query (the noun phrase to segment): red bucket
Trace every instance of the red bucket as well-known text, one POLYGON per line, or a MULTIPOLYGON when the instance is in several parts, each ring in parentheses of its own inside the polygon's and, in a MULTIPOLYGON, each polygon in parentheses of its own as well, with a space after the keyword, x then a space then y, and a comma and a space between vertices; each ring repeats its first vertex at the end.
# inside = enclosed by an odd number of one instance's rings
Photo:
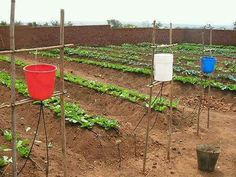
POLYGON ((45 64, 37 64, 35 65, 30 65, 26 66, 23 68, 28 89, 29 94, 32 98, 34 100, 38 100, 42 101, 49 98, 53 95, 55 84, 55 75, 57 67, 53 65, 45 64))

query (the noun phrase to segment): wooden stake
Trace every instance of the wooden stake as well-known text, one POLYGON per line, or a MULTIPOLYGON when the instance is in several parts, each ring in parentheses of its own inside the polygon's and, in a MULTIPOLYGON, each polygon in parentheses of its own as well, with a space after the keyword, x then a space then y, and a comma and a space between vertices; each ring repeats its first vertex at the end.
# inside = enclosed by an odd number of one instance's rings
POLYGON ((203 87, 203 92, 201 92, 199 100, 199 105, 197 119, 197 136, 199 136, 200 122, 200 116, 201 112, 202 100, 204 98, 202 98, 204 94, 204 89, 203 87))
POLYGON ((213 31, 211 27, 210 32, 210 43, 209 41, 210 47, 210 56, 212 56, 212 33, 213 31))
MULTIPOLYGON (((147 127, 146 131, 145 148, 143 164, 143 174, 145 173, 146 167, 147 152, 148 146, 149 133, 150 121, 151 107, 152 103, 152 99, 153 87, 150 87, 149 96, 149 101, 148 114, 147 127)), ((151 70, 150 85, 152 85, 154 80, 154 72, 153 74, 154 70, 154 62, 155 48, 153 47, 152 59, 151 70)), ((155 45, 156 29, 156 23, 155 19, 153 23, 153 27, 152 40, 153 46, 155 45)))
MULTIPOLYGON (((199 105, 197 119, 197 136, 199 136, 200 122, 200 115, 201 111, 202 101, 203 98, 202 98, 204 94, 204 87, 203 90, 201 94, 200 95, 199 101, 199 105)), ((202 34, 202 43, 203 47, 202 54, 204 57, 205 42, 205 35, 204 37, 205 33, 205 29, 203 29, 202 34)), ((202 79, 203 75, 199 77, 201 77, 201 81, 202 83, 202 79)))
MULTIPOLYGON (((36 101, 31 99, 32 98, 26 98, 28 99, 23 99, 19 101, 16 101, 14 105, 17 106, 24 104, 30 103, 36 101)), ((2 104, 1 106, 0 104, 0 109, 2 109, 12 107, 12 104, 2 104)), ((63 93, 62 93, 58 91, 54 92, 54 93, 52 97, 58 96, 62 94, 65 94, 67 92, 63 93)))
POLYGON ((170 23, 169 37, 169 42, 171 46, 172 44, 173 34, 172 36, 173 32, 172 27, 172 23, 170 23))
POLYGON ((170 157, 171 143, 172 127, 173 111, 172 103, 173 101, 173 79, 171 82, 170 97, 170 117, 168 119, 168 138, 167 153, 167 158, 170 162, 170 157))
MULTIPOLYGON (((62 152, 63 158, 62 156, 63 165, 64 177, 67 177, 67 166, 66 149, 66 137, 65 120, 65 115, 64 98, 64 94, 60 95, 61 113, 61 134, 62 148, 62 152)), ((64 93, 64 87, 65 89, 64 82, 64 47, 62 48, 60 48, 60 92, 64 93)), ((64 11, 65 10, 61 9, 60 16, 60 45, 64 46, 64 11)))
POLYGON ((207 128, 209 128, 210 124, 210 96, 211 88, 209 84, 208 91, 208 96, 207 94, 208 102, 207 100, 208 104, 208 108, 207 121, 207 128))
MULTIPOLYGON (((12 162, 13 160, 12 167, 12 171, 13 177, 17 177, 17 164, 16 145, 16 109, 15 104, 14 106, 16 100, 15 85, 16 70, 15 65, 15 58, 14 53, 12 53, 11 56, 11 104, 13 105, 11 108, 11 115, 12 133, 13 137, 12 144, 12 162)), ((13 52, 15 50, 15 0, 11 0, 11 8, 10 27, 10 48, 13 52)))
POLYGON ((17 49, 13 51, 11 50, 0 51, 0 54, 5 54, 20 53, 24 52, 37 51, 48 50, 62 48, 67 47, 71 47, 75 45, 73 44, 65 44, 64 46, 60 45, 53 46, 41 47, 34 48, 24 49, 17 49))
MULTIPOLYGON (((210 97, 211 93, 210 95, 211 89, 211 85, 209 85, 208 88, 208 93, 207 97, 208 101, 207 99, 208 108, 207 121, 207 128, 209 128, 210 124, 210 97)), ((210 52, 210 56, 212 56, 212 33, 213 31, 211 27, 210 32, 210 50, 211 48, 210 52)))
MULTIPOLYGON (((167 153, 167 158, 170 162, 170 158, 171 144, 171 140, 172 136, 171 138, 172 132, 172 127, 173 111, 172 105, 173 99, 173 80, 171 80, 170 98, 170 117, 168 119, 168 138, 167 153)), ((169 35, 170 41, 170 46, 172 43, 172 23, 170 23, 170 37, 169 35)))
POLYGON ((203 50, 202 51, 204 56, 205 44, 205 29, 203 29, 202 32, 202 40, 203 50))

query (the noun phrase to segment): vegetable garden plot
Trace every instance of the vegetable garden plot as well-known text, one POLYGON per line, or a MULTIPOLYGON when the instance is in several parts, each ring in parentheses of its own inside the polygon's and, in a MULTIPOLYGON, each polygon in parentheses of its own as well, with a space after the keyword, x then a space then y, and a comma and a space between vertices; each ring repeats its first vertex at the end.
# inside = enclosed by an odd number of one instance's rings
MULTIPOLYGON (((106 148, 105 144, 110 145, 108 140, 110 139, 103 130, 95 129, 93 130, 102 135, 102 142, 103 148, 100 147, 100 144, 96 137, 96 135, 91 132, 76 128, 75 126, 67 126, 68 145, 68 164, 71 177, 72 176, 81 175, 86 177, 103 175, 106 176, 118 176, 120 175, 127 176, 133 175, 141 177, 140 172, 143 147, 141 145, 143 141, 143 137, 140 137, 137 145, 138 149, 137 153, 138 157, 135 158, 133 148, 133 141, 130 139, 129 143, 130 151, 124 150, 124 146, 121 144, 121 154, 125 157, 122 161, 121 168, 119 168, 119 161, 117 147, 112 138, 112 147, 106 148), (125 158, 128 157, 124 154, 129 153, 129 158, 125 158)), ((177 130, 174 135, 175 143, 173 143, 173 160, 175 164, 166 164, 165 159, 165 150, 164 146, 165 142, 165 130, 159 127, 158 126, 157 131, 153 131, 151 137, 150 146, 151 148, 149 156, 151 160, 148 164, 150 176, 161 175, 167 176, 174 172, 177 175, 185 176, 190 174, 194 176, 200 175, 195 168, 196 162, 194 158, 195 154, 195 150, 190 147, 199 142, 192 133, 192 129, 186 127, 184 134, 177 130), (187 163, 188 171, 180 169, 186 168, 187 163), (180 164, 184 161, 186 162, 185 166, 180 164)), ((52 176, 61 175, 60 146, 60 138, 56 131, 59 129, 59 120, 52 117, 48 123, 50 134, 52 138, 52 147, 50 151, 51 152, 54 163, 51 164, 53 169, 52 176)), ((226 146, 225 155, 220 157, 219 165, 224 173, 229 176, 234 174, 233 167, 233 158, 230 154, 234 147, 234 142, 230 141, 233 136, 234 135, 229 133, 222 142, 226 146), (228 140, 230 144, 227 143, 228 140)), ((33 163, 29 162, 27 170, 29 174, 24 173, 25 177, 36 176, 42 177, 44 176, 37 167, 35 167, 33 163)), ((203 138, 217 139, 227 132, 223 132, 223 128, 217 128, 208 133, 203 135, 203 138)), ((122 123, 121 132, 131 129, 128 119, 127 123, 122 123)), ((34 122, 36 117, 24 116, 28 123, 25 122, 25 125, 29 125, 33 128, 29 123, 34 122)), ((234 122, 231 124, 224 124, 224 131, 229 130, 234 131, 234 122)), ((215 114, 215 121, 217 122, 216 127, 220 124, 223 114, 215 114)), ((23 125, 20 133, 24 139, 28 137, 23 125)), ((37 149, 35 149, 33 158, 36 160, 35 156, 44 155, 37 149)), ((230 122, 229 116, 234 114, 224 113, 224 119, 230 122)), ((27 105, 20 110, 29 109, 34 110, 27 105)), ((2 92, 7 93, 7 89, 0 89, 2 92)), ((7 113, 5 115, 3 120, 7 120, 7 113)), ((22 116, 27 115, 25 110, 25 113, 21 113, 22 116)), ((2 111, 0 111, 2 116, 4 115, 2 111)), ((8 127, 5 123, 3 127, 8 127)), ((19 127, 21 127, 20 122, 19 123, 19 127)))
MULTIPOLYGON (((71 174, 73 176, 80 174, 85 176, 85 174, 89 175, 91 170, 83 170, 101 164, 107 165, 107 169, 110 166, 117 168, 119 165, 119 159, 117 147, 116 143, 116 139, 122 139, 121 148, 121 154, 125 159, 122 160, 122 167, 124 161, 133 158, 133 139, 125 136, 128 131, 127 127, 122 127, 122 136, 118 135, 116 132, 112 131, 105 132, 104 130, 98 128, 94 128, 93 131, 86 131, 75 126, 67 125, 68 134, 69 158, 71 174), (78 167, 78 161, 80 164, 78 167), (99 163, 93 162, 95 161, 99 163)), ((50 168, 56 169, 50 174, 53 176, 59 175, 61 170, 60 163, 61 163, 60 156, 60 138, 58 132, 59 124, 60 124, 59 120, 55 117, 52 119, 47 119, 48 127, 50 127, 49 132, 51 144, 50 152, 54 162, 52 163, 50 168)), ((18 109, 19 117, 24 116, 24 119, 19 120, 18 131, 25 138, 31 138, 35 124, 36 116, 32 113, 27 115, 27 108, 33 110, 31 111, 36 111, 37 107, 33 105, 32 106, 26 105, 18 109), (26 127, 30 127, 33 128, 26 133, 26 127), (20 124, 25 123, 22 125, 20 124)), ((22 174, 25 176, 44 176, 39 167, 35 166, 33 162, 29 162, 25 172, 22 174), (27 169, 31 171, 30 173, 27 173, 27 169)), ((42 142, 39 142, 38 146, 42 148, 36 148, 32 156, 33 160, 39 160, 38 165, 42 165, 43 161, 39 159, 43 155, 41 150, 43 147, 42 142)), ((140 154, 143 148, 141 142, 143 137, 137 137, 137 158, 141 158, 140 154)), ((0 90, 9 95, 9 89, 1 89, 4 87, 0 86, 0 90)), ((1 109, 1 116, 2 114, 5 121, 8 113, 4 113, 1 109)), ((8 127, 10 123, 3 122, 0 126, 8 127)), ((153 144, 152 151, 159 146, 154 144, 153 144)), ((23 163, 23 159, 19 157, 19 163, 22 164, 23 163)), ((6 141, 1 141, 2 135, 0 139, 1 144, 6 144, 6 141)), ((48 111, 47 110, 47 114, 52 116, 52 112, 48 111)), ((6 171, 9 172, 10 168, 6 171)), ((37 140, 42 140, 41 138, 37 140)))
MULTIPOLYGON (((66 147, 65 116, 70 122, 77 123, 83 128, 90 129, 96 136, 100 143, 100 147, 102 147, 101 137, 98 133, 91 130, 95 125, 106 130, 114 129, 115 131, 118 127, 118 123, 114 120, 109 120, 104 116, 89 116, 79 105, 74 103, 79 100, 78 93, 89 92, 84 95, 83 104, 92 100, 92 96, 100 99, 94 99, 94 102, 98 101, 97 105, 101 104, 99 110, 103 110, 104 103, 110 103, 112 102, 116 113, 120 116, 126 110, 121 107, 123 103, 117 107, 116 101, 122 101, 131 107, 126 107, 129 113, 133 113, 137 109, 138 115, 144 112, 144 106, 148 99, 147 95, 111 84, 107 83, 103 83, 82 78, 72 73, 67 73, 64 76, 64 63, 64 10, 61 10, 60 45, 52 48, 60 48, 60 99, 56 97, 49 98, 47 101, 41 102, 39 117, 37 126, 38 127, 41 113, 43 113, 43 106, 47 106, 50 110, 55 112, 57 116, 61 116, 61 135, 63 157, 62 160, 64 176, 67 177, 67 163, 66 158, 67 154, 66 147), (67 86, 70 86, 70 98, 64 99, 64 80, 68 81, 67 86), (103 98, 106 98, 104 102, 103 98)), ((13 165, 12 172, 15 177, 22 171, 17 171, 16 155, 16 151, 26 154, 27 160, 31 150, 27 152, 27 144, 16 136, 16 105, 21 103, 15 102, 16 91, 24 96, 32 96, 32 91, 29 86, 33 82, 27 82, 29 90, 28 95, 25 82, 19 77, 22 77, 22 66, 26 64, 21 61, 18 62, 20 71, 17 79, 15 69, 15 53, 18 51, 22 52, 23 50, 15 50, 14 22, 15 0, 12 0, 11 11, 10 40, 10 45, 11 51, 4 51, 11 54, 11 78, 8 74, 9 70, 0 72, 1 84, 11 88, 11 104, 1 106, 1 108, 6 107, 11 107, 12 129, 12 152, 13 165), (20 147, 21 151, 16 148, 20 147)), ((177 107, 177 102, 172 102, 172 81, 171 84, 171 102, 162 96, 163 83, 160 90, 161 97, 152 100, 152 91, 153 81, 151 76, 151 82, 149 86, 150 90, 150 97, 148 109, 146 137, 143 172, 145 172, 146 159, 149 135, 149 123, 153 115, 158 115, 158 112, 151 112, 152 107, 156 111, 161 112, 168 111, 169 107, 171 118, 167 118, 168 122, 168 152, 167 158, 170 160, 171 143, 172 125, 171 121, 173 116, 172 106, 177 107)), ((84 51, 81 53, 91 57, 95 56, 103 60, 108 60, 113 62, 139 66, 149 66, 149 63, 144 62, 139 58, 142 54, 137 57, 135 52, 113 53, 112 51, 104 50, 102 53, 96 52, 91 55, 84 51)), ((120 126, 123 127, 123 133, 125 136, 120 136, 121 132, 116 131, 112 133, 113 137, 105 136, 109 139, 109 143, 113 142, 117 146, 119 162, 119 168, 122 167, 121 145, 128 147, 128 151, 124 154, 129 156, 126 160, 134 160, 130 155, 130 141, 124 142, 124 138, 128 138, 128 133, 124 130, 128 125, 133 129, 132 120, 125 122, 126 118, 118 118, 118 120, 122 120, 120 126), (130 123, 132 124, 123 124, 125 123, 130 123)), ((165 130, 164 118, 160 116, 154 120, 152 129, 158 122, 161 122, 157 125, 165 130)), ((48 167, 49 163, 48 158, 48 149, 45 120, 43 114, 44 127, 46 138, 47 157, 46 176, 48 176, 48 167)), ((155 143, 151 142, 152 148, 158 147, 163 151, 162 145, 167 143, 155 143)), ((106 65, 103 67, 112 67, 121 70, 127 69, 120 65, 115 67, 110 65, 106 65)), ((79 150, 74 143, 70 147, 71 153, 79 150)), ((10 161, 9 159, 2 157, 2 165, 7 165, 10 161)), ((7 132, 3 130, 3 136, 11 138, 11 133, 7 132)), ((234 91, 234 85, 230 84, 225 87, 229 90, 234 91)), ((135 156, 137 161, 137 140, 135 137, 135 156)), ((210 87, 211 83, 206 83, 198 82, 199 85, 210 87)), ((213 84, 221 90, 224 83, 213 84)), ((155 22, 154 20, 153 41, 155 45, 155 22)), ((114 153, 114 146, 111 146, 110 152, 114 153)), ((9 62, 7 58, 2 58, 3 62, 9 62)), ((75 176, 78 175, 71 170, 71 175, 75 176)), ((86 63, 88 64, 101 65, 100 63, 86 63)), ((88 152, 88 146, 82 153, 88 152)), ((24 51, 31 51, 35 49, 25 49, 24 51)), ((182 73, 176 77, 182 76, 187 73, 182 73)), ((36 137, 38 131, 37 127, 34 138, 36 137)), ((198 131, 199 129, 199 114, 198 115, 198 131)), ((93 105, 89 106, 83 105, 94 109, 93 105)), ((51 174, 54 176, 61 176, 57 174, 51 174)), ((35 161, 35 166, 40 167, 35 161)), ((133 72, 130 68, 127 72, 133 72)), ((156 140, 162 140, 159 136, 156 140)), ((54 54, 59 51, 53 50, 54 54)), ((228 80, 232 80, 233 77, 231 76, 228 80)), ((21 104, 27 103, 22 100, 21 104)), ((78 54, 81 51, 74 51, 78 54)), ((164 176, 169 176, 164 172, 164 176)), ((83 59, 79 62, 85 62, 83 59)), ((107 115, 106 112, 101 115, 107 115)), ((82 145, 88 145, 87 142, 82 145)), ((138 68, 136 71, 141 72, 138 68)), ((153 71, 150 72, 152 77, 153 71)), ((93 159, 92 155, 89 159, 93 159)), ((169 33, 172 34, 172 29, 169 33)), ((74 128, 73 133, 76 133, 74 128)), ((105 165, 107 168, 107 161, 105 165)), ((136 174, 130 176, 137 176, 136 174)), ((142 156, 141 153, 138 157, 142 156)), ((44 50, 42 48, 38 50, 44 50)), ((75 136, 73 140, 77 138, 75 136)), ((152 154, 154 151, 150 151, 152 154)), ((133 164, 133 161, 129 164, 133 164)), ((166 168, 166 164, 163 166, 166 168)), ((140 129, 142 130, 142 125, 140 129)), ((154 57, 154 48, 153 55, 154 57)))
MULTIPOLYGON (((210 84, 213 87, 218 88, 224 90, 230 90, 234 91, 235 89, 235 82, 236 78, 235 73, 236 73, 234 61, 230 61, 228 62, 224 61, 224 63, 217 66, 216 70, 216 74, 210 78, 211 82, 209 83, 203 83, 201 84, 201 79, 199 79, 200 75, 199 60, 195 59, 191 59, 192 57, 189 58, 185 56, 181 56, 179 57, 178 57, 176 61, 177 61, 176 65, 174 66, 174 70, 176 74, 176 80, 185 83, 187 82, 191 84, 197 83, 198 84, 203 85, 204 87, 210 84), (185 80, 183 77, 184 75, 186 78, 185 80), (186 62, 185 64, 181 62, 186 62), (180 76, 182 77, 177 77, 180 76)), ((66 59, 71 61, 85 63, 102 67, 105 67, 120 70, 126 72, 130 72, 142 74, 150 74, 150 70, 146 68, 140 68, 113 64, 93 61, 87 61, 84 59, 76 59, 67 57, 66 59)), ((49 53, 47 52, 40 53, 44 56, 53 57, 57 57, 57 56, 56 54, 55 56, 56 50, 53 51, 49 53)), ((102 59, 101 57, 95 55, 93 58, 102 59)), ((74 53, 69 50, 73 50, 75 49, 67 49, 71 52, 68 52, 68 54, 74 53)), ((86 57, 92 57, 90 56, 86 55, 88 56, 86 57)), ((122 64, 122 60, 121 58, 121 62, 122 64)))
MULTIPOLYGON (((4 83, 8 84, 10 82, 6 82, 8 81, 4 79, 3 78, 2 83, 4 83)), ((20 83, 22 82, 18 81, 16 82, 18 83, 17 86, 18 84, 21 85, 20 83)), ((5 76, 2 78, 6 77, 7 79, 7 76, 5 76)), ((26 89, 21 89, 24 90, 26 89)), ((23 93, 25 93, 24 91, 23 93)), ((22 88, 23 88, 23 87, 22 86, 22 88)), ((129 144, 130 144, 130 143, 129 142, 129 144)), ((106 147, 105 148, 106 150, 106 147)), ((123 149, 123 148, 122 147, 122 149, 123 149)))
MULTIPOLYGON (((118 165, 119 165, 117 161, 114 161, 116 162, 114 167, 109 167, 111 166, 109 164, 107 168, 106 166, 107 172, 103 171, 103 174, 108 174, 110 170, 110 168, 114 169, 113 170, 113 173, 117 174, 118 173, 117 171, 118 165)), ((137 115, 139 115, 137 114, 134 116, 133 116, 132 120, 130 118, 132 117, 127 118, 128 122, 129 122, 133 120, 134 120, 136 116, 137 119, 137 115)), ((176 157, 177 159, 181 158, 180 155, 177 155, 176 157)), ((164 148, 160 151, 160 152, 165 153, 164 148)), ((168 172, 164 172, 162 173, 167 175, 170 173, 168 172)), ((162 164, 160 165, 164 168, 166 168, 164 164, 162 164)), ((157 131, 156 133, 157 135, 161 133, 157 131)), ((151 164, 147 165, 151 167, 153 165, 151 164)), ((91 172, 90 175, 91 173, 96 174, 96 172, 91 172)), ((159 139, 159 141, 160 141, 160 137, 158 137, 157 140, 159 139)), ((100 169, 103 167, 97 166, 100 169)), ((162 140, 161 142, 164 143, 166 143, 162 140)), ((158 152, 159 156, 161 156, 161 154, 159 154, 159 151, 158 152)), ((134 169, 136 169, 132 167, 132 172, 133 170, 134 169)), ((123 119, 122 122, 126 120, 124 119, 123 119)), ((118 102, 114 103, 117 104, 118 104, 118 102)), ((104 150, 107 150, 105 147, 104 150)), ((79 152, 79 149, 76 150, 79 152)), ((116 154, 115 152, 118 152, 116 151, 113 152, 116 154)), ((154 157, 155 157, 154 153, 153 156, 154 157)), ((158 160, 158 164, 160 163, 158 160)), ((72 87, 72 85, 69 86, 72 87)), ((74 134, 76 134, 75 131, 74 134)), ((163 134, 165 133, 163 132, 162 132, 163 134)), ((180 137, 179 137, 180 139, 182 138, 180 137)), ((192 136, 191 140, 193 138, 192 136)), ((132 154, 132 152, 129 153, 132 154)), ((92 111, 92 106, 91 109, 92 111)), ((185 154, 184 151, 183 153, 185 154)), ((109 155, 108 158, 109 160, 109 155)), ((95 163, 94 165, 96 166, 95 163)), ((154 138, 153 136, 152 138, 154 138)), ((141 149, 143 149, 142 147, 141 149)), ((152 153, 151 151, 150 153, 152 153)), ((115 159, 117 160, 117 158, 115 159)), ((191 166, 190 168, 192 168, 191 166)), ((126 173, 125 171, 124 173, 126 173)), ((87 174, 89 174, 88 172, 87 174)), ((108 105, 108 102, 107 103, 108 105)), ((159 123, 158 124, 159 126, 159 123)), ((158 128, 159 130, 159 127, 158 128)), ((78 138, 79 140, 79 137, 78 138)), ((108 150, 109 152, 109 149, 108 150)))
MULTIPOLYGON (((113 96, 118 97, 122 99, 127 100, 134 103, 140 103, 144 102, 143 105, 145 105, 145 101, 147 101, 148 97, 147 95, 142 94, 135 91, 126 89, 118 86, 109 84, 105 84, 90 80, 87 80, 71 74, 66 73, 64 78, 65 80, 75 84, 81 85, 81 86, 89 88, 102 93, 108 94, 113 96)), ((162 112, 163 111, 168 107, 170 106, 169 100, 163 97, 155 100, 155 104, 153 104, 153 108, 154 110, 162 112)), ((17 60, 20 67, 21 66, 25 66, 26 64, 21 61, 17 60)), ((177 107, 178 101, 174 101, 172 106, 175 108, 177 107)), ((6 57, 2 57, 1 60, 9 62, 9 59, 6 57)))
MULTIPOLYGON (((111 83, 118 84, 122 86, 138 90, 141 92, 145 92, 145 88, 142 84, 148 81, 147 76, 143 75, 133 74, 128 74, 114 70, 107 70, 106 68, 102 69, 96 68, 95 66, 91 65, 84 64, 80 64, 76 62, 71 62, 68 60, 65 64, 66 67, 68 72, 73 72, 73 75, 81 75, 84 77, 100 81, 101 82, 111 83), (99 73, 96 75, 102 75, 98 77, 91 75, 93 73, 99 73), (83 69, 78 72, 76 71, 78 67, 83 69), (128 80, 133 80, 132 85, 128 80), (116 77, 119 75, 121 77, 116 77)), ((184 96, 185 96, 181 90, 184 88, 184 85, 182 84, 175 83, 175 87, 176 89, 175 94, 178 94, 175 96, 182 98, 187 105, 191 107, 190 101, 192 104, 194 100, 197 101, 192 97, 197 96, 190 90, 192 89, 196 90, 196 88, 191 86, 187 86, 188 90, 188 94, 190 94, 189 100, 184 98, 184 96)), ((197 78, 193 80, 188 79, 188 77, 179 76, 179 78, 184 79, 180 81, 182 81, 193 84, 200 83, 200 78, 197 78)), ((57 60, 49 59, 51 58, 40 57, 39 60, 44 62, 51 63, 57 62, 57 60)), ((214 97, 214 99, 216 103, 213 104, 213 109, 222 109, 219 105, 218 103, 220 99, 217 101, 218 97, 214 97)), ((26 61, 31 61, 32 57, 28 55, 19 55, 21 59, 25 57, 26 61)), ((224 108, 228 109, 226 104, 222 103, 219 103, 225 105, 224 108)), ((228 85, 223 85, 223 89, 226 86, 228 85)), ((222 96, 225 94, 222 91, 222 96)), ((218 95, 221 94, 219 91, 218 95)), ((230 92, 226 93, 229 94, 230 92)))

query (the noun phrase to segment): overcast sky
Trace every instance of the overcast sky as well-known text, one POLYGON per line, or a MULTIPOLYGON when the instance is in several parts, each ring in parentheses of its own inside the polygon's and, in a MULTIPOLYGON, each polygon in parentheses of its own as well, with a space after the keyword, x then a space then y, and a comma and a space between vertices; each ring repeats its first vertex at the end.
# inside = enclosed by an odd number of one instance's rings
MULTIPOLYGON (((105 21, 113 18, 122 21, 151 21, 155 19, 163 23, 169 23, 169 22, 181 24, 205 24, 209 23, 213 25, 225 25, 232 24, 236 19, 236 0, 16 0, 16 20, 19 21, 28 22, 33 21, 42 22, 54 20, 59 20, 59 12, 61 8, 65 8, 66 21, 105 21)), ((10 0, 0 0, 0 20, 7 21, 9 22, 10 14, 10 0)))

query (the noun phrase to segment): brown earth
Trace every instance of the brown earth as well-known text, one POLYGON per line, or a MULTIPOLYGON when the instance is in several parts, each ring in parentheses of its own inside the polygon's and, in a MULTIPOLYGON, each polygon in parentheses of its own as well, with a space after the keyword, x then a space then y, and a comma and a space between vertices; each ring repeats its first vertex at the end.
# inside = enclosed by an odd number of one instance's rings
MULTIPOLYGON (((67 135, 68 172, 71 177, 81 176, 90 177, 108 177, 112 176, 116 177, 121 176, 127 177, 138 176, 142 176, 142 161, 143 157, 146 117, 137 131, 137 156, 134 155, 134 139, 131 134, 141 116, 145 113, 145 109, 139 105, 130 103, 126 101, 66 82, 66 88, 68 92, 68 100, 80 103, 81 107, 91 114, 104 115, 118 120, 120 124, 119 133, 112 131, 105 131, 95 127, 92 131, 82 129, 77 126, 69 124, 66 125, 67 135), (121 168, 119 164, 118 148, 116 144, 116 140, 121 140, 120 149, 122 157, 121 168)), ((172 139, 171 162, 166 161, 166 146, 167 142, 166 127, 166 115, 153 112, 151 115, 153 125, 155 117, 159 117, 150 135, 146 177, 147 176, 153 177, 158 176, 167 176, 186 177, 191 176, 220 177, 224 176, 229 177, 233 177, 236 173, 235 167, 236 165, 236 135, 232 132, 236 132, 236 116, 232 109, 228 109, 227 105, 233 105, 235 100, 235 95, 229 92, 222 92, 213 90, 215 100, 223 98, 222 105, 216 107, 226 107, 227 111, 223 112, 218 110, 211 112, 211 120, 210 129, 206 129, 206 118, 207 114, 204 110, 201 116, 201 132, 200 137, 196 137, 196 118, 193 118, 193 124, 185 124, 183 118, 176 112, 174 119, 177 123, 175 125, 172 139), (211 173, 205 173, 197 170, 196 151, 195 146, 200 143, 219 143, 222 149, 220 157, 217 164, 215 172, 211 173)), ((87 79, 91 79, 107 83, 111 83, 148 93, 144 85, 149 82, 147 77, 128 73, 124 73, 112 70, 81 64, 70 63, 66 62, 66 72, 72 71, 75 74, 87 79), (94 76, 94 75, 105 74, 104 79, 94 76)), ((60 151, 60 120, 55 117, 52 112, 46 109, 47 124, 47 128, 49 132, 49 139, 54 146, 50 149, 50 176, 62 176, 62 165, 60 151)), ((28 104, 17 107, 17 131, 22 137, 31 139, 35 128, 39 106, 28 104), (29 132, 24 131, 26 127, 33 127, 29 132)), ((189 101, 188 97, 195 97, 200 92, 194 87, 175 83, 174 88, 176 97, 181 97, 185 98, 189 101)), ((33 159, 42 166, 44 165, 44 143, 40 143, 35 148, 32 154, 33 159)), ((45 176, 30 160, 22 176, 30 177, 37 176, 45 176)), ((0 110, 1 119, 0 128, 5 129, 10 129, 10 110, 6 109, 0 110)), ((10 90, 0 85, 1 103, 5 103, 9 101, 10 97, 10 90)), ((0 69, 9 72, 9 64, 2 62, 0 64, 0 69)), ((17 78, 23 78, 22 69, 17 67, 17 78)), ((46 62, 51 63, 53 59, 39 58, 40 62, 46 62)), ((38 139, 44 142, 42 130, 40 128, 40 135, 38 139)), ((23 57, 28 61, 32 62, 32 57, 27 55, 23 57)), ((23 159, 19 158, 19 168, 23 164, 23 159)), ((186 108, 186 113, 190 113, 190 109, 187 103, 186 108)), ((6 144, 1 135, 0 142, 6 144)), ((10 168, 8 168, 6 173, 10 173, 10 168)), ((18 100, 23 98, 18 95, 18 100)), ((193 104, 194 100, 188 104, 193 104)))

